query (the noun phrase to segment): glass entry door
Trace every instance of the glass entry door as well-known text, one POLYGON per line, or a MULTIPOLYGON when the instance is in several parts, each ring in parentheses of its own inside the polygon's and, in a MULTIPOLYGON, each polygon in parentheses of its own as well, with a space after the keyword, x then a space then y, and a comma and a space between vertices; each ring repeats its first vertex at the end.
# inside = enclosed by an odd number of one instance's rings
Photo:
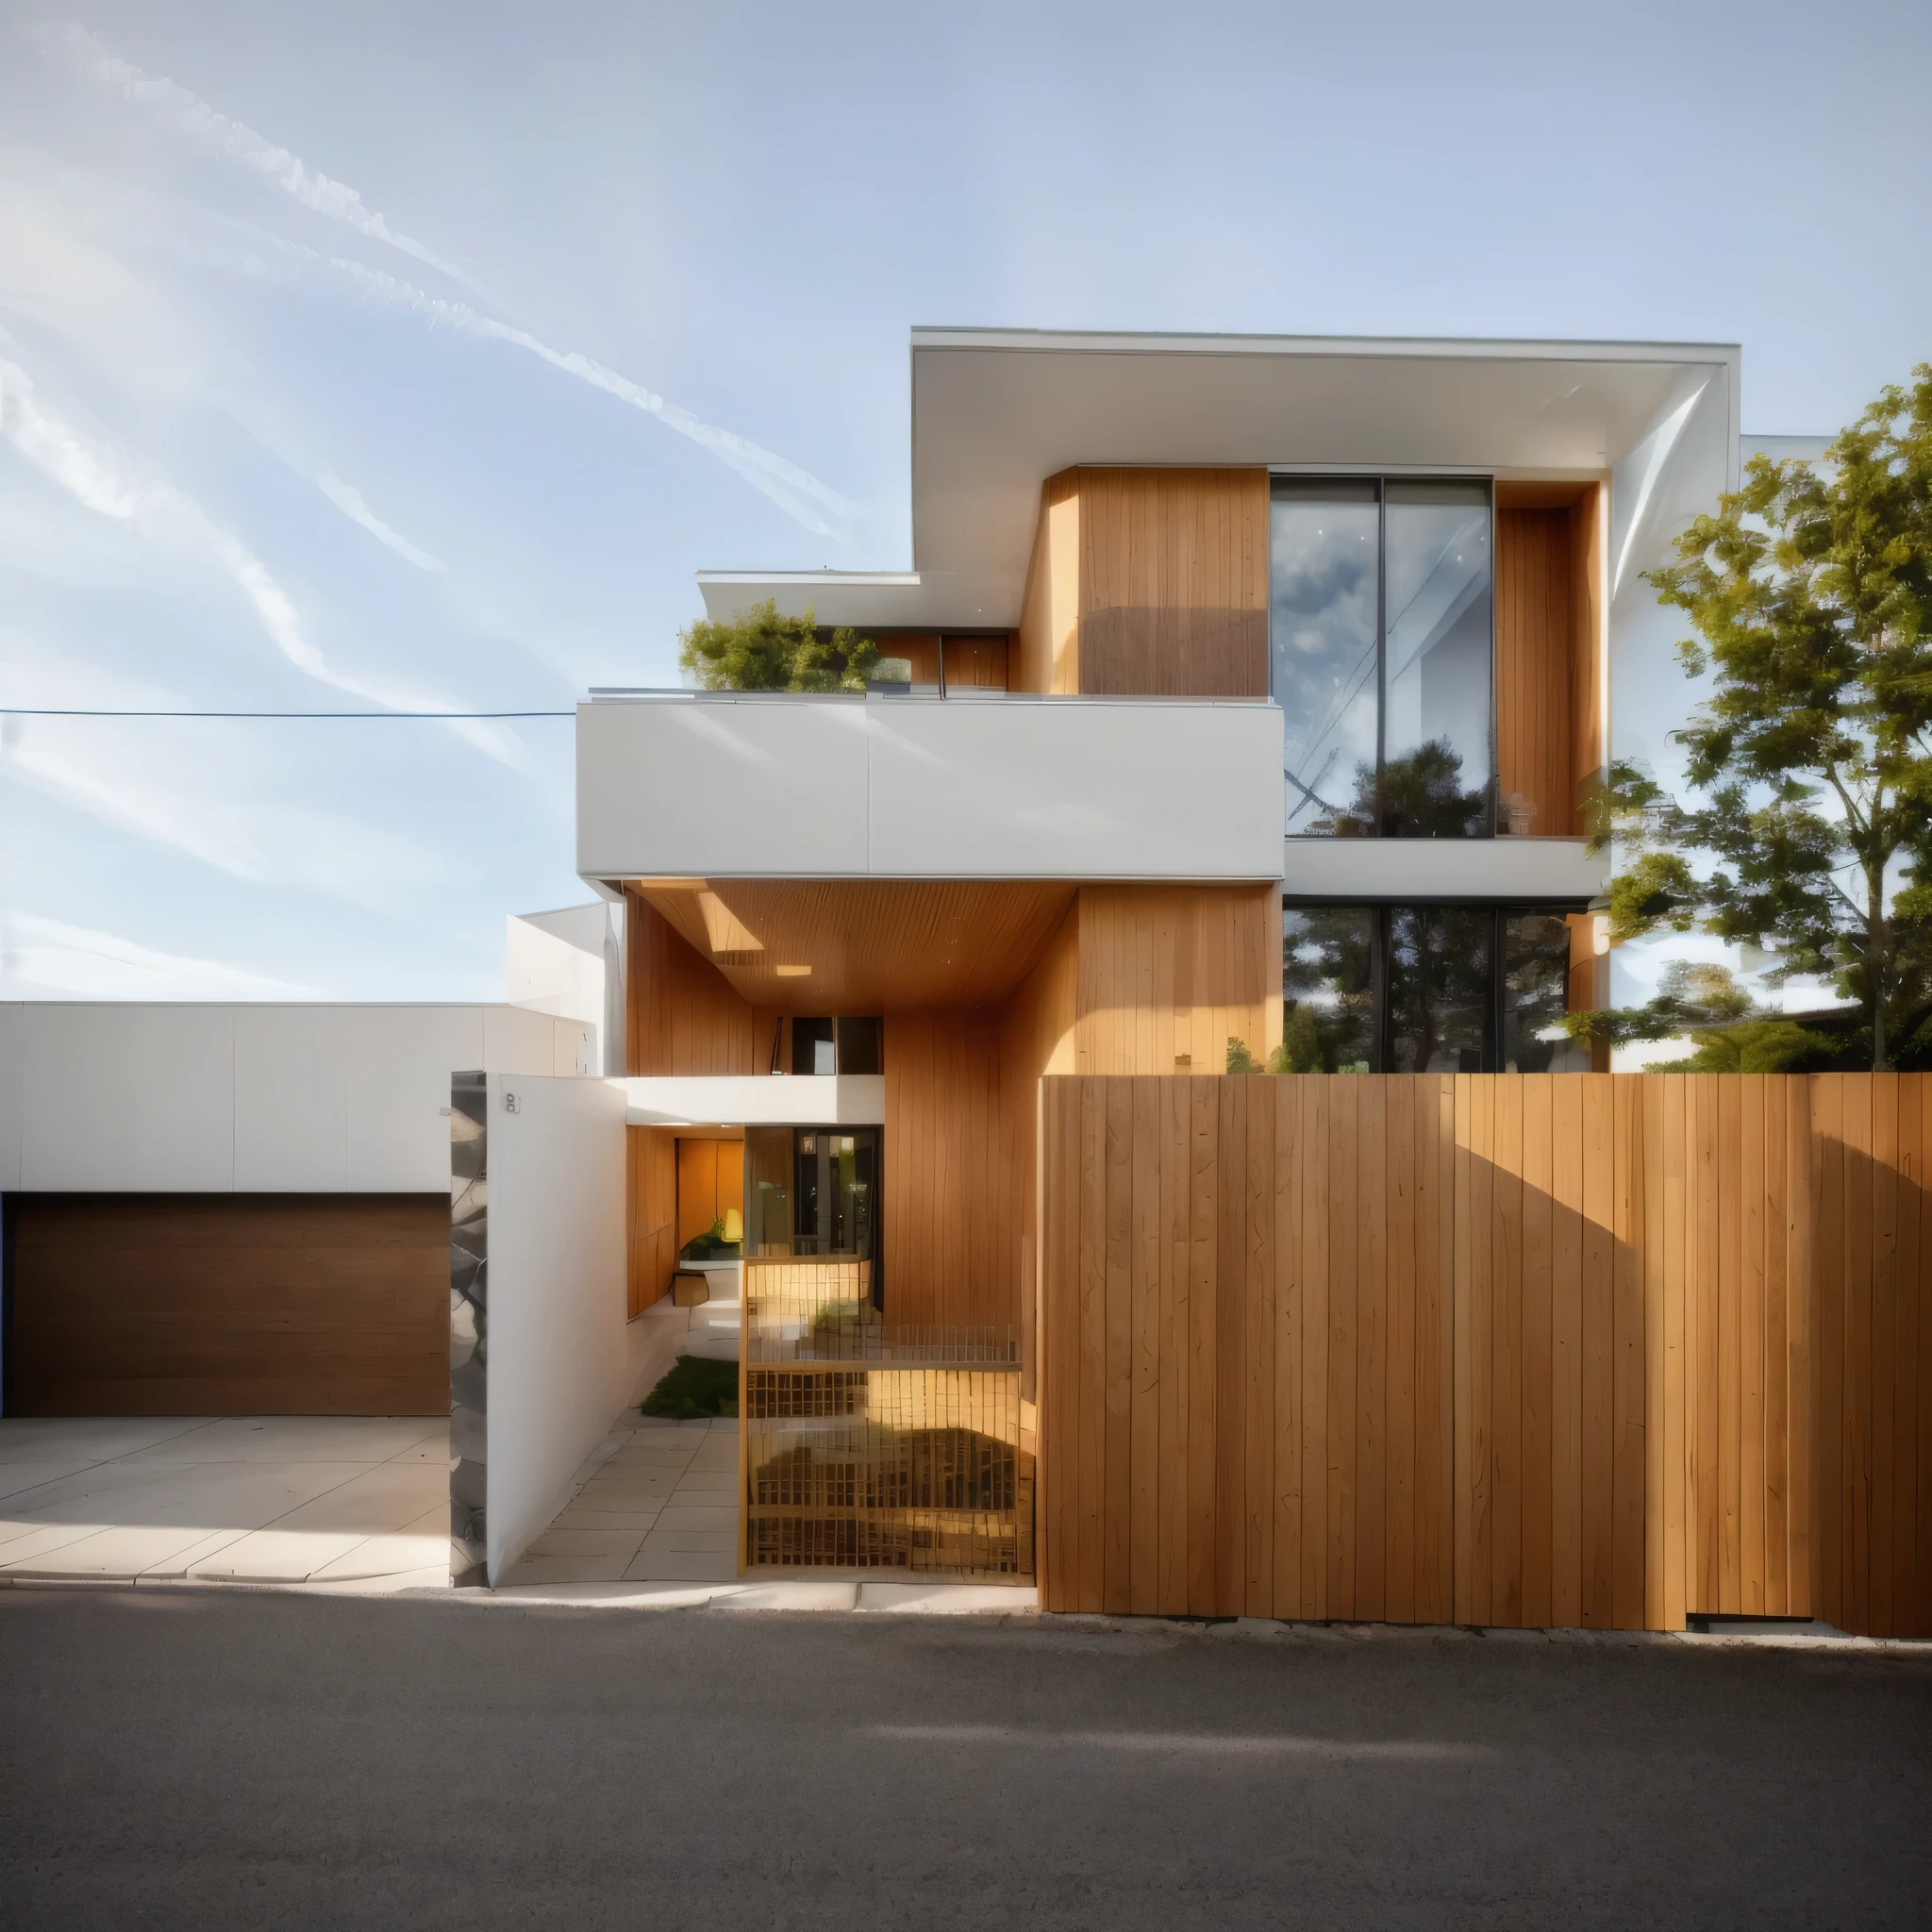
POLYGON ((877 1265, 881 1131, 878 1127, 751 1127, 746 1132, 745 1220, 751 1242, 746 1254, 758 1259, 791 1256, 870 1261, 874 1301, 881 1297, 877 1265))

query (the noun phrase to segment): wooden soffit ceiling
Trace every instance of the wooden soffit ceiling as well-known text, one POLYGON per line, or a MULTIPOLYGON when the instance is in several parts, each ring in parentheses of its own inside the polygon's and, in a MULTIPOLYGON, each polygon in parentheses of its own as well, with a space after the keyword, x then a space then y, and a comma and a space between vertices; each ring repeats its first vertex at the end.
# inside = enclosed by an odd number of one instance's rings
POLYGON ((1040 957, 1074 897, 1072 884, 1022 882, 819 882, 682 879, 631 881, 630 888, 648 902, 755 1007, 796 1014, 876 1012, 915 1008, 988 1005, 1003 1002, 1040 957))

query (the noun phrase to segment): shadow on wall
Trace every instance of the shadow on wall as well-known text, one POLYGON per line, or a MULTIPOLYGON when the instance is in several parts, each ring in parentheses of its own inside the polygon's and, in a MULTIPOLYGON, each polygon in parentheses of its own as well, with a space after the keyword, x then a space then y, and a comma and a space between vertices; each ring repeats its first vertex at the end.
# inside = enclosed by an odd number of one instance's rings
POLYGON ((1266 609, 1125 607, 1093 610, 1081 617, 1077 635, 1081 694, 1267 699, 1269 692, 1269 628, 1266 609))
POLYGON ((1048 1607, 1554 1626, 1682 1628, 1687 1614, 1807 1615, 1877 1635, 1932 1632, 1932 1579, 1919 1511, 1932 1431, 1924 1155, 1932 1143, 1932 1079, 1916 1076, 1316 1076, 1279 1078, 1072 1078, 1045 1082, 1041 1579, 1048 1607))

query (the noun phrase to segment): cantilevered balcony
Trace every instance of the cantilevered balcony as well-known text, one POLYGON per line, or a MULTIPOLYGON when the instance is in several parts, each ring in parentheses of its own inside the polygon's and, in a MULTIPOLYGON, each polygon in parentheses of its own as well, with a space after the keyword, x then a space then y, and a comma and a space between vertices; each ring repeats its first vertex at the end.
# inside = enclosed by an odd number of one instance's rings
POLYGON ((1280 873, 1280 713, 1268 702, 991 695, 937 697, 602 691, 577 709, 578 873, 592 880, 655 877, 1141 880, 1274 880, 1280 873))

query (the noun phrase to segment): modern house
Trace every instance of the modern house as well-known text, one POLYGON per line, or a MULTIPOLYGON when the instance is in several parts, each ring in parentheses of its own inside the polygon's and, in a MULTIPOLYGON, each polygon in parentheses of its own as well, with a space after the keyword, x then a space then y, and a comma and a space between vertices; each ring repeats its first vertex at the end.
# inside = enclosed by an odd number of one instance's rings
MULTIPOLYGON (((706 610, 723 620, 761 601, 866 633, 895 674, 855 694, 598 690, 577 713, 577 871, 609 908, 577 950, 608 950, 602 1079, 456 1070, 452 1345, 458 1571, 492 1580, 541 1527, 625 1391, 626 1324, 663 1306, 683 1257, 734 1256, 742 1268, 741 1565, 1039 1580, 1048 1607, 1669 1626, 1727 1607, 1834 1611, 1837 1522, 1805 1516, 1848 1422, 1806 1367, 1836 1269, 1783 1206, 1852 1185, 1849 1146, 1916 1173, 1919 1091, 1715 1098, 1685 1076, 1614 1076, 1560 1023, 1614 996, 1603 900, 1614 855, 1590 850, 1584 805, 1613 758, 1671 770, 1686 699, 1671 621, 1641 576, 1740 475, 1739 349, 1728 345, 1337 340, 917 329, 912 338, 910 571, 701 574, 706 610), (1743 1322, 1732 1223, 1760 1229, 1755 1314, 1743 1322), (1757 1157, 1698 1168, 1704 1131, 1757 1157), (1703 1213, 1733 1274, 1698 1274, 1703 1213), (1757 1577, 1724 1537, 1753 1523, 1757 1577)), ((1932 1444, 1932 1369, 1898 1396, 1932 1444)), ((1890 1490, 1907 1550, 1929 1540, 1890 1490)))

